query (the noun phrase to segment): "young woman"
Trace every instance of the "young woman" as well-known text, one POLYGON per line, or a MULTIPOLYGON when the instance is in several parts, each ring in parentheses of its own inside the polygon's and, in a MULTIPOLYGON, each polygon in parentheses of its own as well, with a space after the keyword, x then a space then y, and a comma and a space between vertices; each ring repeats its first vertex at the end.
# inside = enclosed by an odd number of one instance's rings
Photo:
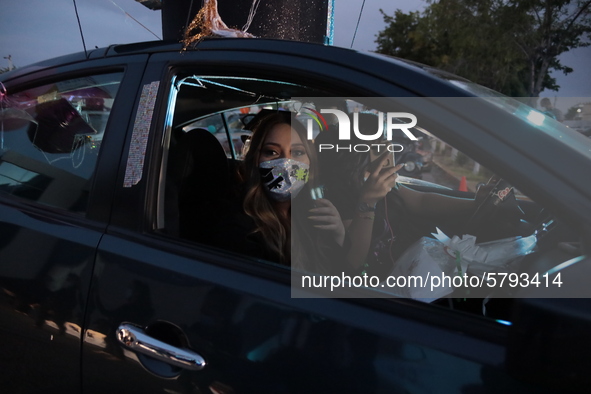
POLYGON ((223 238, 227 241, 224 246, 246 254, 287 265, 310 272, 327 273, 333 270, 330 263, 337 261, 345 239, 345 231, 339 213, 331 202, 325 199, 313 199, 312 192, 316 186, 318 168, 312 143, 307 140, 304 126, 292 118, 293 113, 285 111, 275 111, 269 114, 263 114, 254 119, 253 133, 239 173, 242 184, 240 208, 236 209, 230 222, 224 223, 225 231, 232 233, 223 238))

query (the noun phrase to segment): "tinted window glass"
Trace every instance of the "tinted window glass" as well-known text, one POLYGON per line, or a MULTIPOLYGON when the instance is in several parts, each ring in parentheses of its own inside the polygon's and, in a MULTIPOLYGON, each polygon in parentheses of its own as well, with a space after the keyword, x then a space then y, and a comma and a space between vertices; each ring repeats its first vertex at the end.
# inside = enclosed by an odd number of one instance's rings
POLYGON ((7 96, 2 102, 0 121, 0 192, 79 213, 85 213, 90 185, 110 111, 122 77, 122 73, 115 73, 67 80, 38 87, 7 96))

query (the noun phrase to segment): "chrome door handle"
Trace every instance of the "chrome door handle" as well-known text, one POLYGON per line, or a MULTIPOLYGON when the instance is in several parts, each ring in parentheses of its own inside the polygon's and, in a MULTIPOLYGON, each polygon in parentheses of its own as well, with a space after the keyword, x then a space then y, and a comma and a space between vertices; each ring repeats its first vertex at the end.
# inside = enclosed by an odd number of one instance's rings
POLYGON ((138 327, 128 324, 121 324, 118 328, 116 334, 118 341, 123 345, 133 351, 149 356, 153 358, 178 367, 194 371, 202 370, 206 364, 205 360, 198 354, 190 350, 178 348, 151 337, 138 327))

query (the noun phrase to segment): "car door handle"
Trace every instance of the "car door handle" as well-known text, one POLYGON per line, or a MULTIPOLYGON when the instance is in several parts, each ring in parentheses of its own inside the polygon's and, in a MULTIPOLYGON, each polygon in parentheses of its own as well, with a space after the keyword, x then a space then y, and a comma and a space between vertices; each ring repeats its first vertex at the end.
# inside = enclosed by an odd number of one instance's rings
POLYGON ((202 370, 206 364, 205 360, 198 354, 190 350, 175 347, 147 335, 141 328, 128 324, 121 324, 118 328, 116 334, 118 341, 123 345, 133 351, 181 368, 196 371, 202 370))

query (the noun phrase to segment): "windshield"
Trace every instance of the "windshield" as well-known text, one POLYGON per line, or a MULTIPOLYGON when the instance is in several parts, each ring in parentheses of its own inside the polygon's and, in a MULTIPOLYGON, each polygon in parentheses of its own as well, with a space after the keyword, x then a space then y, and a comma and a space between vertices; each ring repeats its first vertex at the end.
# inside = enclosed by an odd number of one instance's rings
POLYGON ((537 127, 539 131, 552 136, 569 145, 585 155, 591 157, 591 138, 587 137, 558 121, 551 116, 532 107, 527 104, 531 99, 526 97, 516 98, 509 97, 490 89, 472 82, 463 80, 458 80, 446 78, 450 83, 482 98, 500 108, 537 127))

